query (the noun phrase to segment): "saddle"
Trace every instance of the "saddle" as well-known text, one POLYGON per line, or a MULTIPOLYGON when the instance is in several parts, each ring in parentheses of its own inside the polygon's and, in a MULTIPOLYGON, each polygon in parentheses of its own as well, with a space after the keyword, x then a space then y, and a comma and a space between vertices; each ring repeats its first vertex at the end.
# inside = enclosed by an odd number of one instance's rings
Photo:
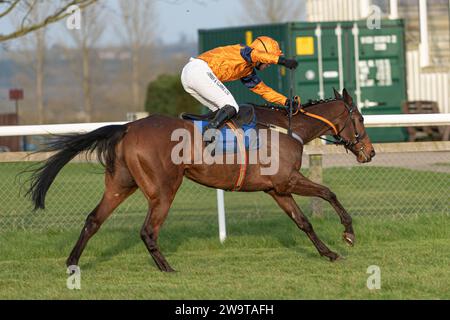
MULTIPOLYGON (((257 122, 256 115, 253 104, 241 104, 239 107, 239 113, 224 126, 220 130, 222 134, 221 135, 217 142, 216 154, 237 153, 239 149, 240 161, 240 169, 232 190, 236 191, 240 190, 244 182, 246 175, 248 163, 248 159, 247 152, 250 150, 255 150, 259 149, 259 142, 257 137, 251 135, 251 131, 255 131, 257 122), (243 134, 238 132, 238 128, 242 129, 243 134)), ((203 128, 212 120, 217 112, 218 111, 200 115, 185 113, 180 114, 180 118, 189 121, 193 121, 196 128, 201 132, 203 132, 203 128)))
MULTIPOLYGON (((253 104, 241 104, 238 114, 224 126, 220 130, 222 134, 222 138, 220 138, 218 142, 220 147, 216 150, 216 154, 225 153, 233 153, 237 151, 238 147, 237 139, 233 130, 242 129, 244 136, 244 143, 246 151, 259 148, 259 144, 258 139, 251 138, 251 130, 257 130, 256 126, 257 122, 256 115, 253 104)), ((192 121, 199 131, 203 133, 203 130, 214 117, 217 111, 200 115, 185 113, 180 114, 180 118, 185 120, 192 121)))
MULTIPOLYGON (((236 127, 241 128, 245 125, 250 125, 254 122, 255 118, 255 114, 254 105, 249 103, 239 105, 239 111, 235 117, 231 120, 235 125, 236 127)), ((180 114, 180 118, 185 120, 196 121, 209 121, 213 119, 217 111, 199 115, 195 114, 185 113, 184 112, 180 114)))

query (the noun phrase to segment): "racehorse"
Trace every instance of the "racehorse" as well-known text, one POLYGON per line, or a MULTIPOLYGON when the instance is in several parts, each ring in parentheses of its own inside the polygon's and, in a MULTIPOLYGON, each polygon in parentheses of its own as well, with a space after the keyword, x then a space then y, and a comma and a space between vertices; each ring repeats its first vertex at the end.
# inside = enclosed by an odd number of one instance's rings
MULTIPOLYGON (((79 238, 66 262, 67 266, 78 265, 79 259, 87 243, 119 204, 140 188, 148 201, 149 207, 140 235, 154 261, 160 270, 168 272, 173 270, 161 252, 157 244, 158 235, 177 191, 181 184, 184 176, 200 184, 217 189, 234 190, 234 180, 229 177, 236 177, 240 170, 240 164, 174 163, 171 158, 171 151, 176 143, 171 140, 171 134, 174 130, 182 128, 192 133, 196 130, 192 122, 172 117, 160 115, 152 115, 146 118, 122 125, 109 125, 87 133, 62 136, 56 141, 49 144, 48 149, 57 152, 33 172, 28 193, 31 197, 36 209, 44 209, 46 194, 58 173, 69 161, 82 152, 97 152, 97 156, 105 167, 105 190, 102 198, 97 206, 88 216, 79 238)), ((354 154, 359 163, 369 162, 376 154, 365 129, 362 116, 349 93, 344 88, 342 96, 334 89, 335 99, 323 100, 303 105, 289 120, 285 112, 271 108, 259 106, 254 108, 258 121, 257 127, 261 129, 272 125, 278 128, 290 129, 287 134, 279 134, 279 170, 273 175, 262 175, 260 170, 265 164, 259 163, 248 165, 243 183, 239 192, 263 191, 270 195, 299 228, 306 233, 320 254, 334 261, 340 258, 338 254, 330 250, 317 236, 311 224, 293 199, 292 194, 319 197, 331 203, 344 227, 343 238, 349 245, 353 245, 355 241, 352 219, 329 188, 313 182, 300 173, 302 162, 303 145, 316 138, 325 135, 334 136, 334 142, 343 146, 354 154)))

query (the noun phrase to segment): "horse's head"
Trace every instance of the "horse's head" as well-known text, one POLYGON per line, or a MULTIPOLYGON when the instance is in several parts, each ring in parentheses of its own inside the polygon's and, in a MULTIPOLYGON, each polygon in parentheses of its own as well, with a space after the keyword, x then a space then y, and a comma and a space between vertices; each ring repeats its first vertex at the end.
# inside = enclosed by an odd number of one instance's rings
POLYGON ((375 151, 369 137, 366 132, 364 124, 364 119, 358 108, 349 94, 345 88, 341 96, 335 89, 334 92, 336 99, 343 101, 347 111, 344 113, 338 126, 339 133, 335 137, 338 143, 343 145, 346 149, 351 151, 357 158, 358 162, 363 163, 370 162, 375 155, 375 151))

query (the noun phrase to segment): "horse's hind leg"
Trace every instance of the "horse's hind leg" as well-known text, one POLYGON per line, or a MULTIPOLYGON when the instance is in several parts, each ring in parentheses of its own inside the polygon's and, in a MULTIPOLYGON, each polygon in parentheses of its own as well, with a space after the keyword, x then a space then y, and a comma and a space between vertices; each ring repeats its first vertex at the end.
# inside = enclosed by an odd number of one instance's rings
POLYGON ((141 238, 146 246, 147 249, 158 267, 161 271, 170 272, 174 271, 162 254, 157 244, 157 241, 160 229, 167 216, 170 207, 176 192, 167 191, 164 195, 153 196, 149 205, 148 213, 140 232, 141 238))
POLYGON ((149 209, 143 225, 140 232, 140 236, 151 256, 160 270, 170 272, 174 271, 164 257, 159 248, 157 242, 159 231, 166 218, 176 193, 182 182, 183 178, 183 172, 181 168, 176 168, 172 167, 166 170, 161 170, 164 166, 158 166, 156 170, 148 167, 144 170, 143 165, 138 161, 134 161, 130 168, 132 174, 135 179, 137 184, 146 197, 149 203, 149 209))
POLYGON ((288 192, 303 196, 312 196, 319 197, 329 202, 335 210, 339 217, 341 222, 345 229, 343 234, 343 238, 348 244, 353 246, 355 239, 351 216, 347 212, 338 200, 336 196, 330 189, 326 187, 311 181, 300 173, 296 172, 293 176, 290 181, 292 185, 288 192))
POLYGON ((285 212, 296 224, 301 230, 305 232, 316 248, 321 256, 326 256, 332 261, 339 259, 339 255, 329 249, 318 237, 313 228, 311 224, 303 213, 297 205, 295 201, 291 195, 280 195, 273 190, 268 192, 275 200, 278 204, 285 212))
POLYGON ((124 168, 123 170, 117 169, 114 177, 108 174, 105 177, 105 192, 100 202, 97 206, 88 216, 77 242, 69 256, 66 262, 67 266, 73 265, 77 265, 80 257, 89 240, 99 229, 103 223, 121 203, 137 189, 137 187, 128 172, 124 168))

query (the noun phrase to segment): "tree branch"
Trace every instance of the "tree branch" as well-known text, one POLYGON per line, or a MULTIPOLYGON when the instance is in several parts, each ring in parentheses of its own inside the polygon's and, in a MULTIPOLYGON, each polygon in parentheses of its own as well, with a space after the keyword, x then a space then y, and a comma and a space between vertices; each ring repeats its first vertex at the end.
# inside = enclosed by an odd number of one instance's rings
POLYGON ((77 5, 81 10, 96 2, 98 0, 72 0, 54 13, 43 20, 31 25, 26 27, 22 27, 19 29, 9 34, 4 35, 0 33, 0 42, 2 42, 23 36, 29 33, 46 26, 50 24, 58 21, 70 15, 71 14, 66 12, 69 7, 73 5, 77 5))
MULTIPOLYGON (((16 7, 20 0, 15 0, 14 2, 10 4, 10 5, 4 12, 0 13, 0 19, 8 14, 16 7)), ((0 1, 0 3, 6 3, 6 1, 0 1)))
POLYGON ((37 1, 35 0, 31 3, 31 4, 27 2, 28 9, 22 20, 20 29, 23 29, 25 27, 25 23, 29 16, 33 10, 35 6, 37 1))

